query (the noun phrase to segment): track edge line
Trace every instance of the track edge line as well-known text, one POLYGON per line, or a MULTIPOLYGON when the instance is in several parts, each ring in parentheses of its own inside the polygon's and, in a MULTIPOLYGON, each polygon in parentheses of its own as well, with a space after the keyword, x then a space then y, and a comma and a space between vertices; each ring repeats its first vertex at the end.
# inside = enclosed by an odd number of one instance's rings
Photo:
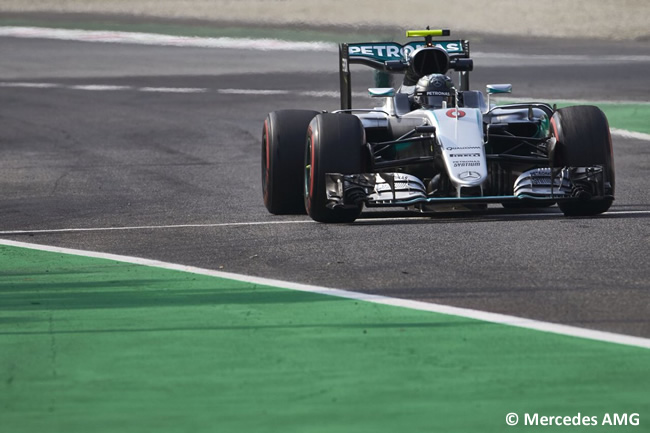
POLYGON ((183 272, 287 289, 368 302, 378 304, 461 317, 497 324, 598 341, 650 349, 650 339, 646 338, 553 323, 502 314, 425 302, 402 299, 318 286, 213 270, 191 266, 171 263, 150 259, 106 253, 29 243, 0 239, 0 245, 10 246, 41 251, 95 258, 183 272))

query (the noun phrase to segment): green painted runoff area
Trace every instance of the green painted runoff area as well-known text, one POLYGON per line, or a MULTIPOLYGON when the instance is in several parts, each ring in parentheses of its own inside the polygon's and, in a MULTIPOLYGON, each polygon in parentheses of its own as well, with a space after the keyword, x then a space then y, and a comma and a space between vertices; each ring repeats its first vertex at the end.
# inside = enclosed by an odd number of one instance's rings
POLYGON ((650 133, 650 103, 641 104, 623 103, 614 104, 606 103, 595 103, 606 115, 609 121, 610 127, 631 131, 646 133, 650 133))
POLYGON ((647 431, 650 426, 650 350, 493 324, 470 319, 253 284, 101 259, 0 245, 0 432, 239 432, 456 432, 549 431, 549 427, 522 426, 525 412, 542 416, 591 416, 601 420, 608 413, 640 413, 640 426, 562 427, 568 431, 647 431), (506 414, 519 413, 520 425, 507 427, 506 414))
MULTIPOLYGON (((623 102, 614 103, 578 101, 573 102, 567 101, 558 102, 551 100, 542 101, 551 104, 556 104, 558 108, 577 105, 596 105, 604 112, 607 117, 610 128, 615 128, 629 131, 645 133, 650 133, 650 103, 635 103, 623 102)), ((498 104, 506 104, 514 102, 507 98, 500 98, 498 104)))

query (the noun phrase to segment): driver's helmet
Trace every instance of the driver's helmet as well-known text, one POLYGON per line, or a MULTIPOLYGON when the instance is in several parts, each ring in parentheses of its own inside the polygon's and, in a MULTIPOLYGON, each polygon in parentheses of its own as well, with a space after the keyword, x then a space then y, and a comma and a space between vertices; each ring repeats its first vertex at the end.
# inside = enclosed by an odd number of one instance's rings
POLYGON ((448 106, 454 106, 455 90, 454 84, 450 77, 443 74, 432 74, 420 78, 415 87, 414 98, 414 102, 421 107, 426 108, 444 108, 443 101, 448 106))

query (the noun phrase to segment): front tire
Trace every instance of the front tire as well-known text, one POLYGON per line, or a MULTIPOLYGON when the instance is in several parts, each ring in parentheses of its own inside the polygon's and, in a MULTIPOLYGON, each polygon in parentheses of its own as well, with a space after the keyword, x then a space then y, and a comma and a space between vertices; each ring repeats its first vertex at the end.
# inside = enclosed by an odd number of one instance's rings
POLYGON ((281 110, 269 113, 264 123, 262 139, 262 182, 264 203, 268 211, 273 214, 304 214, 302 178, 305 147, 304 145, 306 132, 310 122, 319 112, 308 110, 281 110))
POLYGON ((551 159, 556 167, 585 167, 602 166, 604 177, 601 190, 602 195, 587 199, 563 202, 559 202, 558 206, 566 216, 592 216, 608 211, 613 201, 615 186, 615 172, 611 136, 607 119, 605 115, 597 106, 573 106, 558 110, 551 119, 551 125, 558 144, 551 159))
POLYGON ((362 205, 343 208, 329 208, 327 198, 325 185, 327 173, 354 174, 363 172, 362 168, 364 136, 364 129, 359 119, 355 116, 348 114, 319 114, 311 122, 307 130, 307 137, 304 167, 304 205, 310 217, 316 221, 326 223, 349 223, 358 218, 362 210, 362 205))

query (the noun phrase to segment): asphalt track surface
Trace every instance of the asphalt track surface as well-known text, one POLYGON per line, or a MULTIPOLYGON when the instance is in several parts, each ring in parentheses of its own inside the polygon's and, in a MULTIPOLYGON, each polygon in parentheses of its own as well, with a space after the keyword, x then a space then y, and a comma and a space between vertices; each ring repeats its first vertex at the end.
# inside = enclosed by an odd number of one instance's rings
MULTIPOLYGON (((274 52, 140 46, 0 38, 0 81, 59 84, 52 88, 0 87, 0 230, 4 239, 129 255, 226 271, 471 308, 650 338, 650 227, 650 182, 647 176, 650 154, 648 141, 614 137, 618 195, 610 213, 594 218, 564 218, 556 207, 529 215, 492 207, 482 215, 458 213, 406 219, 404 213, 369 212, 352 225, 325 225, 312 222, 307 216, 271 216, 263 206, 260 177, 261 126, 267 112, 287 108, 337 109, 337 98, 305 96, 304 91, 337 91, 336 53, 274 52), (203 93, 143 92, 140 88, 208 88, 203 93), (289 90, 286 94, 223 93, 219 89, 289 90), (78 85, 127 85, 123 90, 85 90, 78 85), (29 232, 10 235, 9 231, 29 232), (140 227, 127 230, 106 229, 140 227)), ((489 82, 512 82, 517 96, 544 96, 549 98, 650 101, 650 46, 646 43, 601 43, 590 41, 509 40, 487 39, 472 46, 473 51, 510 54, 497 59, 486 56, 478 60, 471 80, 477 89, 489 82), (533 57, 525 53, 560 54, 564 57, 533 57)), ((363 71, 354 86, 358 92, 371 84, 371 74, 363 71)))

